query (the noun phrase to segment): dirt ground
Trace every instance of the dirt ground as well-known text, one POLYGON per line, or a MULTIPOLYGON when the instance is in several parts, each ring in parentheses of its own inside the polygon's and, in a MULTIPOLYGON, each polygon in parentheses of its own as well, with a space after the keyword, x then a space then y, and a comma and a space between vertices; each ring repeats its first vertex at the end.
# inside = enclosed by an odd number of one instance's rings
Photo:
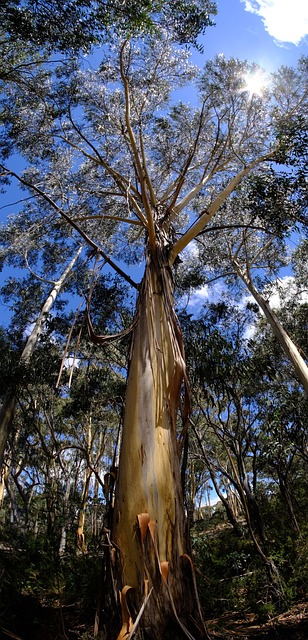
POLYGON ((218 619, 208 621, 208 629, 210 637, 216 640, 308 640, 308 603, 303 603, 295 606, 289 611, 278 616, 261 625, 255 623, 253 615, 248 615, 246 619, 238 619, 235 614, 228 614, 218 619))
MULTIPOLYGON (((86 637, 91 639, 93 632, 93 624, 89 621, 85 621, 81 611, 74 605, 62 607, 41 607, 30 599, 25 602, 20 603, 20 611, 12 623, 11 629, 0 626, 0 640, 79 640, 86 637)), ((211 640, 308 640, 308 603, 303 603, 295 606, 289 611, 274 618, 263 624, 257 624, 252 614, 244 618, 239 619, 237 613, 230 613, 207 622, 208 632, 211 640)))

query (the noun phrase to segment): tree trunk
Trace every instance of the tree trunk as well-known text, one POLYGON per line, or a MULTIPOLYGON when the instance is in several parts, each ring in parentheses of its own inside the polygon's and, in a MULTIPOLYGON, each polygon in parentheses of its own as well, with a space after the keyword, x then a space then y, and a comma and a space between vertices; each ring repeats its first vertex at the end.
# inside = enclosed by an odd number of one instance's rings
POLYGON ((286 505, 289 515, 292 529, 296 535, 300 534, 300 530, 298 522, 295 514, 292 496, 289 489, 287 480, 286 476, 279 472, 278 469, 279 487, 282 495, 286 505))
POLYGON ((45 494, 47 523, 46 530, 46 534, 47 540, 52 541, 53 545, 55 541, 56 519, 57 497, 57 482, 54 470, 55 464, 54 460, 48 464, 46 470, 45 494))
MULTIPOLYGON (((81 502, 78 515, 78 520, 76 536, 76 546, 79 551, 85 551, 86 549, 84 534, 85 515, 89 491, 91 477, 92 475, 92 470, 88 466, 88 458, 85 462, 84 476, 81 497, 81 502)), ((87 428, 87 455, 89 458, 91 453, 92 437, 92 419, 90 414, 88 421, 87 428)))
POLYGON ((78 519, 76 535, 76 546, 79 551, 85 551, 86 547, 84 534, 85 516, 91 478, 92 474, 92 470, 86 468, 84 478, 82 492, 81 502, 78 514, 78 519))
POLYGON ((4 470, 0 476, 0 510, 3 506, 5 491, 5 480, 7 480, 8 474, 8 469, 4 470))
POLYGON ((12 525, 20 525, 20 510, 16 498, 16 486, 9 475, 4 479, 6 491, 10 501, 10 505, 11 513, 10 521, 12 525))
MULTIPOLYGON (((65 270, 60 278, 55 284, 45 302, 29 336, 20 358, 20 365, 28 365, 31 358, 40 335, 43 329, 47 314, 52 307, 68 276, 71 272, 75 263, 81 252, 83 247, 80 247, 65 270)), ((15 389, 9 388, 6 393, 3 405, 0 414, 0 471, 2 467, 5 449, 12 422, 14 417, 17 399, 15 389)))
POLYGON ((8 437, 13 419, 17 400, 14 389, 10 388, 7 392, 4 399, 0 414, 0 474, 3 466, 3 459, 8 437))
POLYGON ((63 500, 62 515, 63 520, 62 523, 61 534, 59 546, 59 557, 64 556, 66 550, 67 530, 68 520, 69 506, 69 502, 71 490, 72 481, 70 475, 68 475, 66 481, 66 485, 65 492, 63 500))
POLYGON ((269 304, 256 288, 250 278, 242 270, 239 266, 236 260, 232 260, 237 273, 246 285, 251 294, 259 305, 279 342, 289 361, 293 364, 295 371, 307 395, 308 395, 308 367, 299 352, 296 346, 283 327, 275 313, 271 308, 269 304))
MULTIPOLYGON (((181 386, 186 377, 182 339, 174 310, 172 277, 167 261, 153 264, 148 256, 145 274, 141 285, 137 311, 137 322, 133 334, 127 387, 126 404, 113 521, 112 539, 119 551, 122 618, 123 626, 118 638, 124 638, 136 623, 140 637, 152 639, 191 637, 184 627, 192 610, 192 600, 184 574, 192 571, 191 561, 187 555, 184 531, 184 511, 180 472, 180 465, 176 429, 177 412, 179 405, 181 386)), ((200 637, 206 637, 206 631, 202 630, 200 637)), ((197 626, 193 632, 197 635, 197 626)))

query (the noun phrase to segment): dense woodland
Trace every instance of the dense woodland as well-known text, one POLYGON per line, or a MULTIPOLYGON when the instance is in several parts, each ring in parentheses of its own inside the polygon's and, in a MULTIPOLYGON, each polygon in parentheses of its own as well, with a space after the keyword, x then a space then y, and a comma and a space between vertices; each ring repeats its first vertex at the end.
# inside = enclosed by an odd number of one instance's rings
POLYGON ((256 66, 220 55, 197 70, 190 57, 201 33, 214 26, 215 2, 114 2, 6 0, 1 7, 0 117, 1 243, 1 308, 5 310, 0 329, 0 463, 0 637, 27 640, 57 638, 86 640, 240 638, 306 638, 307 631, 308 524, 307 435, 308 352, 307 239, 307 58, 301 58, 297 68, 281 67, 259 93, 250 91, 249 79, 262 72, 256 66), (187 103, 178 98, 187 85, 194 99, 187 103))

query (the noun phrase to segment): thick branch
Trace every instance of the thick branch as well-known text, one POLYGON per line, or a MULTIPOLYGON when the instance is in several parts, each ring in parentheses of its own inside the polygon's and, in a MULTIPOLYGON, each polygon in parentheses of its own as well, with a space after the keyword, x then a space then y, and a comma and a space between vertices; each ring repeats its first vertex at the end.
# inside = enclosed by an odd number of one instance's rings
POLYGON ((97 157, 96 158, 74 143, 65 137, 65 142, 74 148, 78 149, 83 155, 95 163, 103 166, 116 183, 120 190, 122 195, 130 200, 133 207, 134 207, 136 214, 145 227, 147 227, 147 222, 143 215, 141 210, 135 198, 130 192, 130 188, 139 199, 140 195, 137 189, 132 186, 129 180, 110 166, 104 159, 96 148, 84 135, 72 118, 71 114, 69 114, 70 120, 73 127, 80 137, 92 150, 97 157))
POLYGON ((233 258, 233 264, 238 275, 246 285, 248 289, 262 310, 266 318, 286 355, 293 365, 297 375, 301 382, 307 395, 308 395, 308 368, 304 360, 300 354, 296 346, 283 327, 275 313, 271 308, 268 302, 256 288, 251 279, 241 268, 237 260, 233 258))
POLYGON ((75 221, 91 220, 98 219, 110 219, 134 225, 141 226, 145 226, 138 220, 132 220, 132 219, 119 216, 107 215, 105 214, 101 215, 97 214, 97 215, 82 216, 78 216, 72 219, 75 221))
POLYGON ((124 54, 124 50, 127 45, 126 41, 121 48, 120 59, 120 72, 124 87, 126 107, 125 112, 125 120, 128 134, 136 165, 140 184, 143 203, 148 223, 149 242, 154 256, 156 253, 156 237, 153 217, 146 189, 145 187, 147 183, 147 171, 142 165, 133 130, 131 125, 130 106, 130 99, 129 84, 124 69, 124 62, 123 58, 124 54))
POLYGON ((187 173, 191 165, 193 159, 195 155, 202 128, 204 112, 205 104, 204 101, 202 108, 199 120, 198 130, 197 131, 193 146, 189 154, 180 174, 177 179, 177 186, 176 184, 174 193, 172 197, 172 200, 168 208, 168 213, 171 212, 176 202, 183 185, 187 173))
MULTIPOLYGON (((272 152, 258 158, 233 177, 228 184, 216 198, 212 204, 202 213, 198 219, 188 230, 175 244, 171 252, 171 263, 172 265, 177 255, 197 236, 210 221, 227 198, 234 190, 244 177, 256 166, 262 162, 271 158, 274 152, 272 152)), ((194 195, 197 195, 201 188, 200 183, 196 186, 194 195)))

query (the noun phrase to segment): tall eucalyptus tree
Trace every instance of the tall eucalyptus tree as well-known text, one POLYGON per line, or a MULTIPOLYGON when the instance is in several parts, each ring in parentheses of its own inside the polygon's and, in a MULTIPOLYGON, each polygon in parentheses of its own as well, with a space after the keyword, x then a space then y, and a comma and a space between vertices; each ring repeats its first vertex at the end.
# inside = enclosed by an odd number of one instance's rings
MULTIPOLYGON (((190 65, 187 50, 175 50, 163 31, 160 37, 121 41, 104 52, 97 71, 72 64, 56 68, 53 75, 47 68, 31 78, 29 86, 11 85, 8 91, 10 103, 16 105, 6 116, 7 131, 13 145, 27 160, 28 166, 20 176, 9 162, 1 168, 5 178, 17 180, 36 199, 45 215, 57 213, 59 227, 66 238, 78 234, 99 257, 125 279, 139 293, 132 327, 131 347, 123 431, 110 542, 112 587, 115 598, 119 588, 122 613, 122 626, 118 638, 126 638, 136 630, 145 638, 206 637, 194 587, 195 582, 185 534, 183 498, 181 486, 180 459, 183 438, 177 438, 179 408, 185 433, 189 408, 189 391, 182 335, 175 312, 173 276, 182 253, 217 214, 223 204, 250 174, 258 173, 266 163, 274 163, 283 145, 292 147, 292 135, 280 137, 281 123, 294 120, 294 114, 308 102, 303 67, 278 74, 273 91, 268 89, 262 97, 248 95, 245 76, 256 67, 219 56, 200 73, 190 65), (198 75, 199 104, 195 107, 176 102, 173 92, 190 81, 198 75), (140 284, 135 283, 130 265, 134 262, 142 263, 144 271, 140 284)), ((96 343, 105 344, 116 336, 97 336, 90 320, 90 305, 88 301, 90 335, 96 343)))

